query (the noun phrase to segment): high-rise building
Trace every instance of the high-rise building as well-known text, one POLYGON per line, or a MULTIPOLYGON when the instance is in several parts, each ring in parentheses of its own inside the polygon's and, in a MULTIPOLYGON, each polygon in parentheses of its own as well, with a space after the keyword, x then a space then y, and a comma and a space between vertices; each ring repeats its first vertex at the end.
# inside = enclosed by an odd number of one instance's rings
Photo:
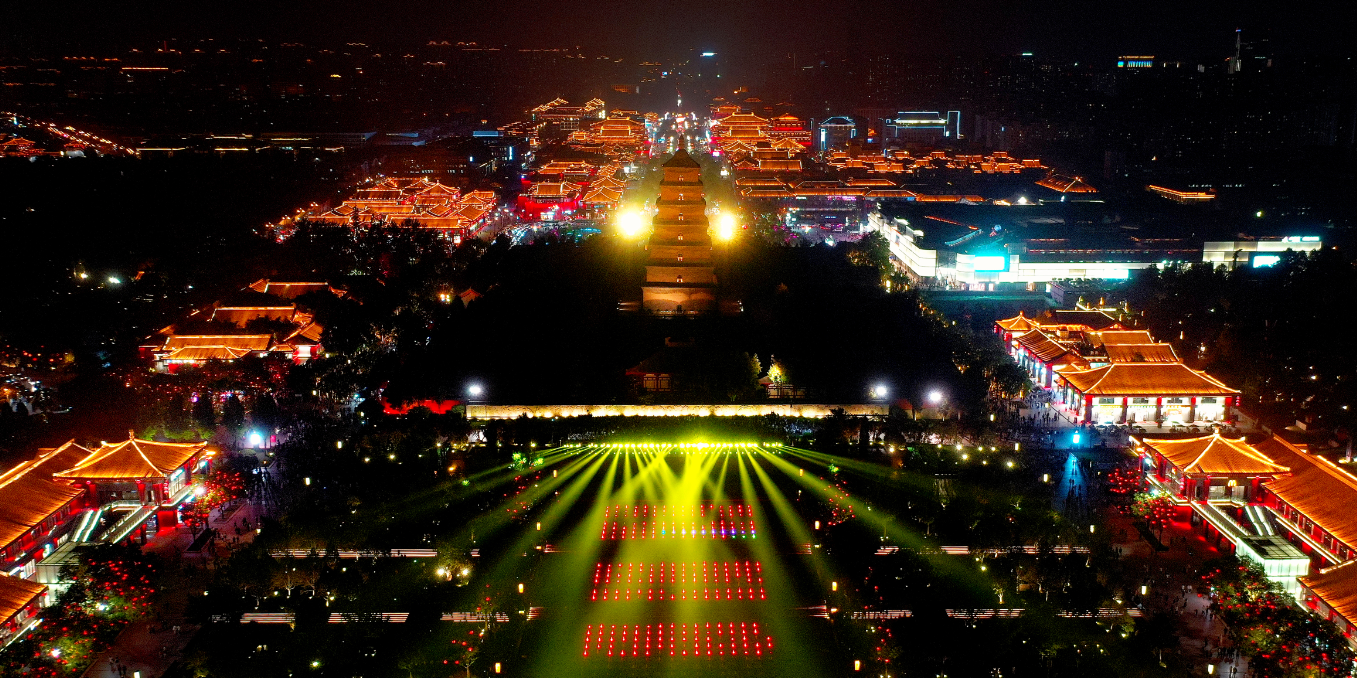
POLYGON ((658 210, 653 220, 653 231, 648 244, 649 255, 646 267, 646 280, 643 289, 643 308, 648 312, 660 315, 693 315, 714 311, 716 307, 716 278, 700 166, 683 148, 662 165, 664 175, 656 205, 658 210))
POLYGON ((1155 57, 1151 55, 1123 55, 1118 58, 1116 64, 1118 68, 1129 68, 1133 69, 1140 68, 1152 68, 1155 64, 1155 57))
POLYGON ((885 120, 885 138, 921 142, 955 141, 960 139, 960 111, 909 111, 897 113, 894 118, 885 120))
POLYGON ((824 152, 835 149, 841 149, 847 147, 850 141, 857 136, 856 123, 852 118, 841 116, 834 116, 820 122, 818 126, 817 147, 819 151, 824 152))

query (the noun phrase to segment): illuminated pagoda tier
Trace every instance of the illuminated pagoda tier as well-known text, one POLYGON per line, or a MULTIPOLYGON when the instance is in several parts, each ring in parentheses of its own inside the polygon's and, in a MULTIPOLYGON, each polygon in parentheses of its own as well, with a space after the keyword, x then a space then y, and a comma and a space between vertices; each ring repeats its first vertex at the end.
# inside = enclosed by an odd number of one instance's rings
POLYGON ((710 312, 716 309, 715 289, 717 282, 713 265, 713 255, 702 182, 700 165, 682 148, 663 164, 663 173, 652 234, 649 241, 645 283, 642 290, 643 307, 647 312, 663 315, 691 315, 710 312))

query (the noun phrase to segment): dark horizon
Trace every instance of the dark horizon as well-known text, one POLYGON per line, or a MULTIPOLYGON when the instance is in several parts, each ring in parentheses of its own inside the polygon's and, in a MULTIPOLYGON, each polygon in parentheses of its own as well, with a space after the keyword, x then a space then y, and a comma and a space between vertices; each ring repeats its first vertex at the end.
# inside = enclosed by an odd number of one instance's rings
POLYGON ((303 0, 285 5, 248 0, 201 5, 153 1, 130 8, 82 0, 57 6, 38 4, 10 8, 2 34, 12 56, 53 50, 114 50, 163 40, 238 39, 303 42, 327 47, 351 41, 401 48, 433 40, 527 47, 579 47, 584 54, 636 58, 673 58, 690 50, 714 51, 748 59, 831 50, 967 56, 1032 53, 1040 58, 1103 61, 1125 54, 1152 54, 1159 58, 1211 64, 1232 52, 1234 30, 1241 29, 1251 38, 1268 38, 1278 56, 1349 56, 1354 51, 1344 33, 1357 22, 1357 8, 1350 3, 1322 2, 1307 12, 1279 13, 1261 4, 1182 3, 1157 0, 1114 6, 1052 2, 1030 7, 991 0, 970 0, 945 6, 877 0, 856 0, 840 4, 754 0, 736 3, 706 0, 679 6, 652 0, 629 3, 533 2, 463 3, 409 2, 379 9, 368 3, 303 0))

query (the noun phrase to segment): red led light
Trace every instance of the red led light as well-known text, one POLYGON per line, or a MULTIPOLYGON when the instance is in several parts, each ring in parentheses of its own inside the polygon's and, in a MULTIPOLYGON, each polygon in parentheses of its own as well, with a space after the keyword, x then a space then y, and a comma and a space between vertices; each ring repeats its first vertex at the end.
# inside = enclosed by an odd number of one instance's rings
POLYGON ((765 600, 766 596, 759 561, 710 561, 686 563, 597 563, 593 579, 594 587, 591 593, 591 600, 656 600, 716 600, 765 600), (711 588, 708 584, 732 584, 737 586, 711 588))
POLYGON ((607 505, 604 510, 604 518, 713 518, 717 519, 744 518, 752 518, 752 507, 743 502, 723 502, 721 503, 706 503, 698 505, 654 505, 642 503, 631 505, 607 505))
POLYGON ((607 656, 633 658, 668 652, 669 656, 748 656, 759 657, 772 649, 772 639, 760 632, 758 622, 709 622, 691 624, 617 625, 591 624, 586 628, 583 656, 588 657, 606 650, 607 656))
POLYGON ((600 540, 647 539, 741 539, 756 538, 757 529, 753 518, 729 520, 725 519, 694 521, 605 520, 600 535, 600 540))

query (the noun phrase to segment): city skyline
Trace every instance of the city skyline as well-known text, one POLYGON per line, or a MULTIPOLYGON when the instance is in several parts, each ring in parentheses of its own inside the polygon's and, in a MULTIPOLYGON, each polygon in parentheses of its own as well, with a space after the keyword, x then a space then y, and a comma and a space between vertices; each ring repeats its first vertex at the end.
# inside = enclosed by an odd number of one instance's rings
POLYGON ((164 2, 126 6, 82 1, 63 5, 59 16, 43 5, 21 4, 1 30, 12 56, 57 45, 91 48, 179 38, 256 39, 326 43, 361 41, 396 48, 430 40, 469 41, 516 47, 579 47, 590 52, 638 58, 672 58, 690 51, 723 53, 749 59, 822 49, 970 55, 1031 53, 1070 60, 1100 60, 1123 54, 1154 54, 1164 58, 1208 62, 1231 49, 1235 30, 1272 41, 1274 50, 1294 57, 1312 54, 1352 56, 1345 28, 1357 21, 1357 11, 1348 3, 1323 1, 1302 12, 1281 12, 1264 3, 1220 4, 1163 0, 1092 7, 1073 3, 1050 3, 1029 7, 991 0, 973 0, 943 5, 866 0, 833 7, 805 0, 727 3, 713 0, 674 6, 659 0, 600 4, 565 0, 553 3, 404 3, 375 13, 367 2, 324 3, 308 0, 283 6, 246 0, 201 6, 164 2), (54 36, 47 23, 60 18, 63 29, 54 36))

